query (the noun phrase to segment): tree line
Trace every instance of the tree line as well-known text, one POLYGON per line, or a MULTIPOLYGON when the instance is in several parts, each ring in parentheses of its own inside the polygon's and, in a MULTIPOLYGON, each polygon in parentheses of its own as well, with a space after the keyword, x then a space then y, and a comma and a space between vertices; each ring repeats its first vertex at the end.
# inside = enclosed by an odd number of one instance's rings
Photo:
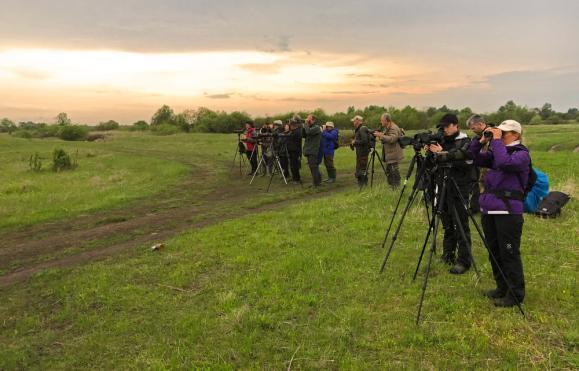
MULTIPOLYGON (((95 126, 73 124, 66 113, 60 113, 52 123, 21 122, 17 124, 6 118, 0 120, 0 132, 7 132, 20 137, 59 137, 66 140, 83 140, 91 137, 89 131, 103 131, 121 129, 139 131, 150 130, 153 134, 166 135, 182 132, 225 133, 242 128, 245 122, 252 119, 258 127, 274 120, 287 121, 296 114, 304 118, 310 113, 316 115, 321 123, 332 121, 338 129, 351 129, 351 118, 357 115, 363 116, 367 125, 373 128, 379 127, 380 117, 385 112, 390 114, 395 122, 405 129, 428 129, 434 127, 445 113, 455 113, 463 124, 474 112, 469 107, 454 109, 445 106, 420 109, 410 106, 402 108, 371 105, 362 109, 351 106, 344 112, 330 114, 319 108, 313 111, 294 111, 276 115, 251 117, 247 112, 237 111, 229 113, 223 111, 214 111, 204 107, 186 110, 177 114, 169 105, 163 105, 154 114, 149 122, 141 120, 129 125, 122 125, 113 120, 102 122, 95 126)), ((550 103, 546 103, 540 108, 531 108, 510 101, 499 107, 497 111, 483 114, 488 122, 497 124, 507 119, 514 119, 525 125, 575 123, 579 122, 579 109, 570 107, 566 112, 556 112, 550 103)))

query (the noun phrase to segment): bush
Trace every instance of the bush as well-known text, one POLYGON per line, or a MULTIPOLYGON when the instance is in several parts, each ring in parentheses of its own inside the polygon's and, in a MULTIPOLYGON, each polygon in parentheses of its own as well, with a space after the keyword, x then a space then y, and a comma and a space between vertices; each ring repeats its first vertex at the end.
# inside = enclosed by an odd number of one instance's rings
POLYGON ((72 141, 84 140, 87 136, 89 131, 86 126, 76 125, 68 125, 66 126, 61 126, 58 132, 58 137, 63 140, 72 141))
POLYGON ((142 120, 136 122, 128 129, 131 131, 144 131, 149 129, 149 124, 146 122, 142 120))
POLYGON ((53 168, 52 166, 53 171, 58 172, 66 170, 71 170, 77 167, 76 159, 73 161, 68 153, 62 149, 55 149, 53 153, 53 168))
POLYGON ((109 120, 109 121, 99 123, 96 127, 96 130, 101 131, 106 131, 115 130, 119 128, 120 126, 121 125, 117 122, 113 120, 109 120))
POLYGON ((42 163, 40 155, 36 151, 34 154, 30 156, 29 163, 30 170, 36 172, 40 172, 42 168, 42 163))
POLYGON ((161 125, 151 126, 151 132, 157 135, 172 135, 177 133, 180 132, 180 128, 176 126, 169 124, 159 124, 161 125))

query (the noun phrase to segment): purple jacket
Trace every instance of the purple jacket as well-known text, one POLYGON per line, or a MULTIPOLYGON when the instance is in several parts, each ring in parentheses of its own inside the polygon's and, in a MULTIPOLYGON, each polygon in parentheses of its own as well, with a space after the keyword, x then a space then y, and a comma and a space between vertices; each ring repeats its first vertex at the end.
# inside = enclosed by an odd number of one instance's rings
MULTIPOLYGON (((485 191, 480 195, 479 202, 482 214, 509 214, 509 209, 503 200, 494 194, 489 193, 486 191, 500 191, 523 192, 528 180, 530 166, 530 155, 524 146, 520 145, 514 146, 518 149, 510 153, 500 139, 495 139, 491 141, 489 151, 485 152, 481 152, 482 145, 476 139, 471 141, 468 151, 472 154, 475 166, 489 168, 485 174, 483 179, 485 191)), ((510 210, 510 214, 523 214, 523 202, 509 198, 510 210)))

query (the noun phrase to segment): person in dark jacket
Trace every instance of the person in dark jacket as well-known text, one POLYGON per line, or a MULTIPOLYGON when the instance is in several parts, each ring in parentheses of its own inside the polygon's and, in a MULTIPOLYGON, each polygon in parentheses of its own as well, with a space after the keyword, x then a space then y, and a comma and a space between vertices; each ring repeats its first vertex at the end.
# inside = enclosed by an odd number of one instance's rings
POLYGON ((255 135, 256 135, 254 126, 253 122, 249 121, 245 123, 245 132, 239 138, 245 143, 246 149, 246 155, 250 161, 251 167, 251 172, 247 175, 252 175, 257 170, 258 160, 258 152, 256 144, 255 135))
MULTIPOLYGON (((456 274, 462 274, 469 270, 472 262, 471 243, 468 214, 451 181, 446 185, 446 194, 441 216, 444 230, 442 261, 452 266, 449 273, 456 274), (457 211, 459 220, 467 240, 461 234, 454 217, 453 207, 457 211)), ((472 184, 475 180, 475 172, 472 159, 468 149, 470 141, 466 135, 460 132, 457 115, 447 114, 442 117, 438 126, 443 130, 444 138, 442 145, 438 144, 432 144, 428 146, 428 150, 435 153, 445 151, 453 154, 452 166, 449 170, 448 176, 456 181, 460 193, 465 201, 469 201, 469 196, 472 189, 472 184)), ((441 179, 437 179, 438 188, 442 189, 441 179)))
POLYGON ((320 148, 321 136, 321 129, 317 122, 316 117, 311 113, 306 119, 305 124, 302 129, 302 135, 304 138, 303 154, 306 156, 311 173, 314 187, 319 187, 321 184, 321 175, 319 170, 318 157, 318 153, 320 148))
POLYGON ((330 183, 334 183, 336 179, 336 169, 334 165, 334 160, 335 144, 337 143, 339 134, 337 129, 334 126, 334 122, 328 122, 323 126, 321 147, 323 150, 323 158, 324 164, 326 168, 328 177, 327 182, 330 183))
POLYGON ((386 165, 386 175, 388 184, 394 189, 398 187, 401 179, 399 169, 399 163, 403 158, 403 152, 398 139, 405 134, 393 121, 388 113, 384 113, 381 117, 381 124, 384 130, 382 132, 378 131, 374 132, 374 134, 382 143, 382 159, 386 165))
POLYGON ((354 137, 351 142, 350 147, 351 149, 356 151, 356 164, 355 177, 357 178, 358 184, 361 187, 367 184, 368 180, 366 170, 368 163, 368 158, 370 151, 370 138, 371 134, 368 128, 363 123, 363 117, 357 115, 351 120, 354 126, 354 137))
POLYGON ((290 134, 290 125, 287 123, 277 130, 279 135, 275 137, 275 142, 276 144, 275 149, 277 154, 279 158, 280 163, 285 179, 289 178, 289 155, 287 147, 288 143, 288 139, 290 134))
POLYGON ((521 124, 514 120, 506 120, 496 128, 487 128, 492 134, 492 140, 482 136, 480 140, 471 142, 469 150, 474 157, 475 165, 488 169, 484 176, 484 190, 479 198, 480 210, 482 214, 481 221, 489 251, 489 258, 496 284, 496 288, 485 293, 487 297, 495 299, 495 305, 502 307, 510 307, 523 302, 525 295, 525 284, 520 249, 523 224, 523 208, 524 192, 529 176, 531 159, 527 148, 521 144, 522 130, 521 124), (484 145, 490 141, 489 151, 481 151, 484 145), (504 273, 508 283, 500 272, 504 273), (513 292, 509 292, 509 285, 513 292))
POLYGON ((287 148, 289 159, 292 181, 297 182, 301 182, 300 170, 301 162, 302 149, 301 118, 298 116, 294 116, 290 121, 290 135, 287 141, 287 148))
MULTIPOLYGON (((480 208, 478 200, 481 192, 483 175, 484 175, 484 169, 480 169, 477 167, 475 167, 476 170, 477 182, 473 184, 472 193, 469 206, 471 213, 475 214, 478 213, 480 208)), ((472 140, 480 141, 484 131, 487 127, 486 123, 483 117, 474 113, 467 121, 467 125, 471 131, 476 135, 472 140)), ((485 147, 482 151, 486 151, 485 147)))

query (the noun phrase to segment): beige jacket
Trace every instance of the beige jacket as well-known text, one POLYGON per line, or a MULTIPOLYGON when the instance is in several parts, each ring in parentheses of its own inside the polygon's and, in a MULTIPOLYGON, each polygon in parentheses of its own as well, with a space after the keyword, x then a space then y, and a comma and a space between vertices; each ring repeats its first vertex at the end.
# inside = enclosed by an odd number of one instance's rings
POLYGON ((382 145, 382 158, 387 164, 396 163, 400 162, 403 158, 403 152, 398 141, 400 136, 404 136, 404 132, 394 123, 391 123, 389 127, 383 131, 384 135, 381 139, 382 145))

